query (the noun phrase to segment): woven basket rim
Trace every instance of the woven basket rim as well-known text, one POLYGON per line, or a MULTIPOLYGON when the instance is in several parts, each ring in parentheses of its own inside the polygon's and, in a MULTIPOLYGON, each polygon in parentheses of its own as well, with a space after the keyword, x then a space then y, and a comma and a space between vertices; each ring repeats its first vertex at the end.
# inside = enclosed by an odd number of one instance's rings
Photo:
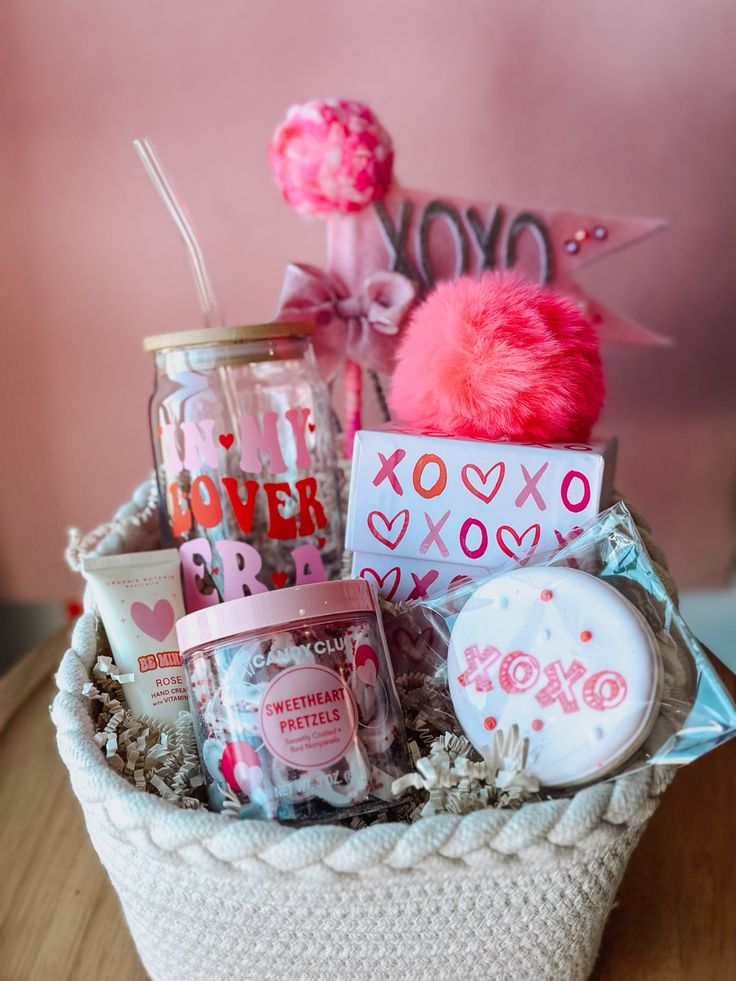
MULTIPOLYGON (((328 823, 303 827, 286 826, 275 821, 241 820, 202 808, 184 809, 153 794, 138 790, 107 764, 103 751, 94 740, 93 701, 81 692, 98 653, 97 648, 80 651, 80 638, 96 637, 96 615, 88 611, 78 620, 72 645, 65 653, 57 675, 58 693, 51 708, 62 756, 72 775, 75 792, 84 806, 102 810, 113 835, 145 830, 163 857, 192 844, 238 856, 257 852, 260 857, 274 848, 275 871, 294 871, 278 853, 308 849, 319 852, 318 860, 342 872, 371 871, 374 865, 354 870, 351 855, 334 853, 364 850, 363 845, 382 844, 378 860, 395 869, 410 869, 436 855, 455 862, 467 863, 478 849, 493 851, 500 862, 538 861, 540 846, 551 846, 558 860, 578 849, 588 849, 603 836, 608 843, 647 821, 673 774, 670 767, 647 767, 579 790, 573 796, 528 803, 517 810, 488 808, 462 816, 437 815, 414 822, 383 822, 359 830, 328 823), (173 830, 173 845, 167 842, 173 830)), ((224 864, 237 864, 237 857, 232 861, 223 854, 224 864)))

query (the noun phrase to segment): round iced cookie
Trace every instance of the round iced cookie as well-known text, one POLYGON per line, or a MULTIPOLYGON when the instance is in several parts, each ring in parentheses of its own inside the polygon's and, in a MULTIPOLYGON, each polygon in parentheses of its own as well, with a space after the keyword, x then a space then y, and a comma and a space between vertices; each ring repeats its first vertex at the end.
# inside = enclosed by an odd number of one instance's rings
POLYGON ((494 729, 506 731, 515 723, 529 740, 528 770, 545 788, 579 785, 611 772, 633 754, 648 736, 659 711, 662 677, 659 649, 650 627, 632 604, 604 580, 569 567, 530 567, 500 575, 477 589, 458 615, 451 632, 448 656, 448 680, 456 716, 467 736, 478 750, 492 742, 494 729))

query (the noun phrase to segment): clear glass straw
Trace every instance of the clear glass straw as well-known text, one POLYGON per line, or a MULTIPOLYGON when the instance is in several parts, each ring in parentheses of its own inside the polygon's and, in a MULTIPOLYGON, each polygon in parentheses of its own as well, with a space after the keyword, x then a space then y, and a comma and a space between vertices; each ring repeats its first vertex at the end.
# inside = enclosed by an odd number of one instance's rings
POLYGON ((137 139, 132 142, 135 149, 154 186, 171 217, 182 239, 188 255, 194 277, 195 285, 206 327, 221 326, 223 321, 219 311, 212 286, 205 266, 204 259, 192 226, 175 194, 152 145, 149 139, 137 139))
MULTIPOLYGON (((217 304, 213 288, 206 269, 203 256, 192 225, 182 205, 176 196, 151 141, 147 139, 135 139, 133 145, 161 200, 169 213, 184 244, 191 266, 198 298, 206 327, 220 326, 224 323, 217 304)), ((238 398, 228 365, 220 365, 217 371, 230 420, 227 428, 232 431, 238 412, 238 398)), ((179 425, 189 413, 197 413, 196 400, 186 397, 191 395, 183 385, 182 390, 183 397, 180 407, 181 418, 171 420, 179 425)), ((202 530, 203 534, 212 542, 221 537, 227 537, 227 531, 222 522, 216 529, 202 530)), ((191 480, 202 472, 213 478, 215 474, 205 467, 190 474, 191 480)))

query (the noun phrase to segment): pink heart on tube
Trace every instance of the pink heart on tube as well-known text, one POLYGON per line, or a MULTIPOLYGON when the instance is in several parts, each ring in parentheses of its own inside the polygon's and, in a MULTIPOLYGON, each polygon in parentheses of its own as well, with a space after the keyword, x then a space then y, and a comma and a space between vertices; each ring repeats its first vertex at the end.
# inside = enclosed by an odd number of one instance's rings
POLYGON ((142 632, 160 642, 166 638, 173 628, 175 619, 174 609, 169 601, 161 598, 152 608, 138 600, 132 604, 130 610, 131 616, 134 622, 142 632))

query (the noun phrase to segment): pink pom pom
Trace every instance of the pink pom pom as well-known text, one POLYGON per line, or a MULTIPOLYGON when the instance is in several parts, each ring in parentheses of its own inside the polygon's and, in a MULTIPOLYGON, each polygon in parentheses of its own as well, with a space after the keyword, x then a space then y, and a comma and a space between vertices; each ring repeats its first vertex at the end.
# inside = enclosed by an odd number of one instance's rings
POLYGON ((398 364, 394 374, 390 405, 397 418, 419 429, 438 429, 450 435, 529 442, 574 442, 587 440, 604 403, 605 387, 597 334, 576 303, 546 289, 504 275, 487 274, 479 279, 464 278, 440 284, 413 313, 398 353, 398 364))
POLYGON ((275 132, 269 147, 269 158, 282 196, 300 214, 328 213, 333 211, 354 212, 385 196, 392 178, 393 154, 391 139, 371 110, 359 101, 329 99, 312 101, 291 107, 282 123, 275 132))

